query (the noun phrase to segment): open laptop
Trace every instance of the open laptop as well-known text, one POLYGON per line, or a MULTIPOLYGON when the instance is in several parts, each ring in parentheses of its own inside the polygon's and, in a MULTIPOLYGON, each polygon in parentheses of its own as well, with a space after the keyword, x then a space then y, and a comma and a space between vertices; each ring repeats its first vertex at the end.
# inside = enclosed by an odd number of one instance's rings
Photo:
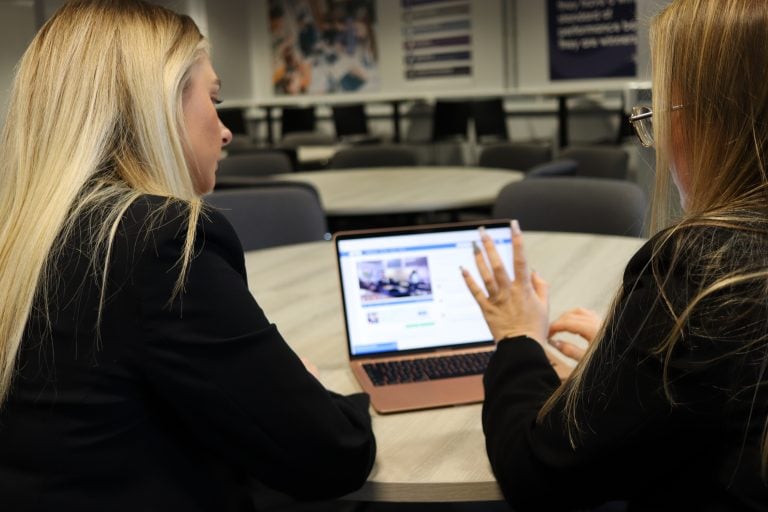
POLYGON ((338 263, 350 363, 354 374, 377 411, 383 413, 479 402, 483 399, 482 375, 495 346, 490 332, 480 310, 462 278, 460 267, 468 269, 482 287, 474 259, 472 242, 480 243, 478 227, 482 225, 493 239, 511 276, 511 243, 509 221, 486 221, 400 228, 337 232, 334 238, 338 263))

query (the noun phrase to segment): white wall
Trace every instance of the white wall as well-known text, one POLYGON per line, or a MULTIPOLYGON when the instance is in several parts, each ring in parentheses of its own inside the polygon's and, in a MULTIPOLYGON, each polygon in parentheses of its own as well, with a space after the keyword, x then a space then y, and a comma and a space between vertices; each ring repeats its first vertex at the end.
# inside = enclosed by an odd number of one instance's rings
POLYGON ((4 123, 14 69, 25 49, 34 36, 35 30, 35 20, 34 1, 6 1, 0 2, 0 48, 3 48, 0 52, 0 126, 4 123))
MULTIPOLYGON (((381 77, 380 93, 392 95, 413 93, 438 94, 465 92, 481 89, 498 91, 504 88, 506 83, 505 37, 506 31, 503 22, 503 0, 472 1, 471 6, 473 72, 471 77, 443 80, 423 80, 407 81, 404 75, 400 1, 393 0, 377 0, 376 5, 377 24, 376 31, 377 44, 379 48, 379 69, 381 77)), ((271 40, 268 29, 267 0, 226 0, 221 4, 250 17, 250 32, 238 22, 231 24, 226 31, 228 37, 248 38, 250 45, 249 51, 238 50, 225 58, 233 58, 237 55, 247 55, 251 60, 251 66, 242 66, 241 79, 249 75, 252 82, 253 100, 264 100, 274 97, 271 84, 272 70, 271 40)), ((215 48, 221 45, 220 36, 214 28, 214 22, 209 8, 209 20, 212 42, 215 48)), ((304 103, 327 99, 323 96, 296 98, 280 97, 288 102, 304 103)), ((216 58, 215 66, 220 67, 222 55, 216 58)), ((355 97, 353 93, 343 97, 355 97)), ((216 10, 222 10, 217 4, 216 10)))
MULTIPOLYGON (((548 54, 546 34, 545 3, 541 0, 472 0, 472 11, 474 67, 472 77, 447 80, 406 81, 403 74, 402 43, 400 27, 400 2, 393 0, 377 0, 378 29, 377 36, 380 48, 381 94, 435 96, 452 94, 474 94, 497 91, 507 88, 523 87, 534 91, 548 84, 548 54)), ((214 64, 224 83, 223 94, 229 104, 248 104, 273 98, 271 83, 272 74, 266 0, 154 0, 154 2, 191 15, 212 42, 214 64)), ((0 98, 4 105, 14 66, 34 33, 34 0, 0 0, 0 98)), ((639 22, 638 79, 644 80, 650 77, 647 49, 647 22, 654 13, 670 0, 637 0, 639 22)), ((62 0, 41 0, 45 15, 50 15, 62 0)), ((292 100, 301 103, 320 101, 324 97, 305 97, 292 100)), ((597 81, 601 87, 615 85, 615 81, 597 81)))

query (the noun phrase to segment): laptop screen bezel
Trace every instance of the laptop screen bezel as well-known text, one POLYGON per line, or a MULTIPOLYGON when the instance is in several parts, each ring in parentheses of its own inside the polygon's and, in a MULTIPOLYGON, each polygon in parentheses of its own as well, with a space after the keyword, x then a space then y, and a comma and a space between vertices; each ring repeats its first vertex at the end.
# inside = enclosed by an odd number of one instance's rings
POLYGON ((346 305, 346 299, 342 275, 341 260, 339 248, 339 242, 345 240, 370 238, 382 236, 395 236, 413 234, 423 234, 452 231, 466 231, 478 228, 482 226, 488 229, 501 228, 510 228, 510 219, 492 219, 486 220, 456 222, 402 227, 353 230, 341 231, 334 233, 333 240, 336 259, 337 274, 341 296, 341 306, 344 318, 345 338, 349 360, 371 359, 384 358, 403 355, 442 352, 449 350, 463 350, 494 346, 494 340, 490 339, 476 342, 463 343, 447 346, 443 345, 436 347, 375 352, 362 354, 353 354, 350 330, 350 320, 346 305))

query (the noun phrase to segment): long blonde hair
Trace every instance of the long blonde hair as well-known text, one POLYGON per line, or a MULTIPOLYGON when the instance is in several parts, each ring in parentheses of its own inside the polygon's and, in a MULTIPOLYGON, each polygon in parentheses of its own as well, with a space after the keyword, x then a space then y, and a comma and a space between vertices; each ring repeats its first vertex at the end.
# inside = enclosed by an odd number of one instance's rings
POLYGON ((0 348, 0 407, 7 399, 25 326, 36 299, 46 303, 57 252, 77 218, 95 214, 99 221, 89 227, 93 250, 93 271, 104 285, 113 237, 121 217, 130 204, 142 194, 152 194, 186 202, 189 215, 187 235, 177 290, 181 285, 191 254, 195 226, 201 208, 184 155, 186 144, 182 107, 182 93, 189 80, 191 66, 208 52, 207 44, 191 18, 136 0, 77 0, 67 2, 40 30, 19 62, 12 88, 8 113, 0 145, 0 348))
MULTIPOLYGON (((675 403, 668 376, 671 357, 693 315, 722 310, 756 308, 768 301, 768 256, 765 252, 768 236, 768 174, 766 167, 768 143, 768 4, 765 0, 676 0, 655 16, 651 28, 651 51, 653 71, 653 114, 657 167, 652 230, 660 232, 653 249, 650 269, 659 289, 658 303, 674 321, 670 332, 660 334, 653 352, 664 360, 663 384, 670 403, 675 403), (690 277, 688 285, 695 286, 688 304, 675 306, 665 290, 672 268, 694 254, 700 275, 690 277), (669 169, 677 161, 683 161, 687 170, 685 211, 681 218, 672 219, 668 198, 673 197, 669 169), (722 228, 733 235, 713 239, 707 227, 722 228), (673 256, 662 269, 656 256, 663 249, 673 256), (744 296, 745 288, 753 295, 744 296)), ((575 444, 580 427, 578 417, 579 404, 584 394, 584 375, 601 369, 595 348, 612 333, 600 333, 570 379, 548 400, 538 416, 541 422, 559 399, 564 401, 571 442, 575 444)), ((742 352, 768 348, 768 333, 756 333, 733 351, 742 352)), ((611 325, 623 312, 617 309, 620 299, 632 290, 620 290, 605 325, 611 325)), ((763 434, 763 477, 768 474, 768 433, 763 434)), ((761 369, 754 390, 766 379, 761 369)))

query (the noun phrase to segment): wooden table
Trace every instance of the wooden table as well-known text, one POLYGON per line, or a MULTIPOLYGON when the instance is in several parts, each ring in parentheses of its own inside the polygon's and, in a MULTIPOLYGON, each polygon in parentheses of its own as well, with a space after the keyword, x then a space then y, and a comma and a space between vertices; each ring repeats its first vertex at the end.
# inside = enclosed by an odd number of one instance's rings
MULTIPOLYGON (((480 419, 481 404, 432 410, 385 415, 372 414, 378 446, 377 460, 366 484, 348 498, 365 501, 430 502, 490 501, 503 499, 487 461, 480 419)), ((361 390, 348 368, 340 293, 333 245, 329 242, 316 242, 247 253, 246 262, 251 290, 270 319, 297 353, 308 358, 320 368, 322 382, 331 389, 345 394, 361 390)), ((605 313, 619 284, 624 267, 631 256, 644 243, 642 239, 611 236, 532 232, 524 234, 529 262, 551 285, 551 319, 572 307, 583 306, 605 313)))

